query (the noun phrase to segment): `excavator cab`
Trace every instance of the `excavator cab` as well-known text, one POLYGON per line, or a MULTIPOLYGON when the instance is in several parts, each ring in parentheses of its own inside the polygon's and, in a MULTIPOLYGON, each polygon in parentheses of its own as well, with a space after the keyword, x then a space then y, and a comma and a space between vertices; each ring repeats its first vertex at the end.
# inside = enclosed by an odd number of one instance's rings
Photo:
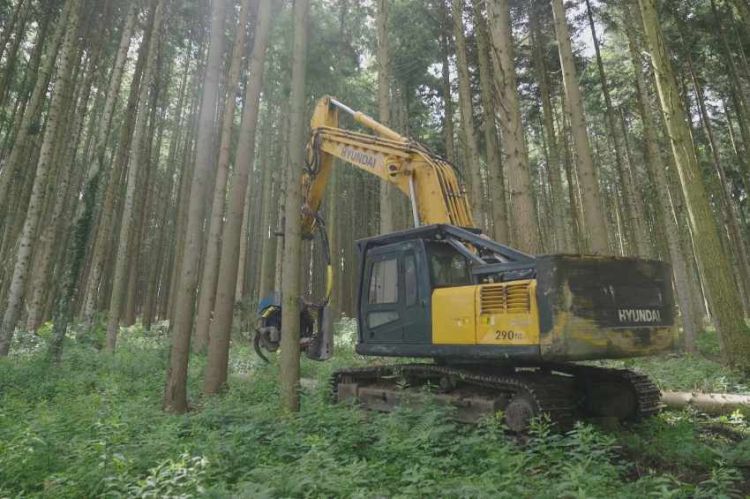
MULTIPOLYGON (((434 289, 472 285, 471 260, 446 241, 417 238, 411 239, 407 239, 370 249, 364 258, 361 269, 362 283, 360 287, 360 319, 361 343, 385 346, 390 343, 402 343, 417 347, 431 344, 432 324, 432 297, 434 289)), ((378 241, 374 238, 363 244, 365 248, 378 241)))
POLYGON ((428 277, 428 265, 425 245, 422 240, 415 239, 383 245, 368 252, 363 264, 361 285, 359 290, 360 296, 360 343, 380 345, 387 348, 388 345, 411 344, 417 345, 429 343, 431 334, 430 323, 431 283, 428 277))

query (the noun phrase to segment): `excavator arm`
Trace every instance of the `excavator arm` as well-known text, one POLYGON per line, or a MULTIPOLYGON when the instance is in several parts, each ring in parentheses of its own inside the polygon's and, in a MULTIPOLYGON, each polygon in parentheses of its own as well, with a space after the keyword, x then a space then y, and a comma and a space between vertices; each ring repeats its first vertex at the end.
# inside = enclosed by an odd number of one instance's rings
MULTIPOLYGON (((300 320, 303 346, 309 358, 323 361, 332 355, 333 341, 331 317, 327 305, 332 291, 333 271, 328 252, 328 244, 323 219, 318 213, 335 160, 339 159, 392 184, 410 199, 415 227, 433 224, 446 224, 467 228, 474 227, 469 201, 452 165, 431 152, 424 146, 412 141, 360 112, 356 112, 331 97, 323 97, 316 106, 311 122, 312 134, 307 146, 304 174, 301 181, 303 195, 301 232, 304 238, 312 238, 318 231, 323 242, 323 252, 327 258, 326 295, 320 303, 304 303, 300 320), (347 113, 358 123, 370 130, 372 134, 363 133, 342 129, 339 124, 339 112, 347 113)), ((279 296, 271 296, 260 302, 254 346, 259 356, 266 359, 261 350, 274 351, 279 347, 281 328, 281 302, 279 296)))
POLYGON ((317 215, 335 159, 339 159, 379 178, 390 183, 410 199, 415 226, 443 223, 463 227, 474 227, 470 205, 465 191, 459 182, 454 169, 449 163, 431 152, 425 147, 408 139, 360 112, 356 112, 331 97, 324 97, 317 104, 311 122, 312 134, 307 147, 306 170, 302 180, 304 200, 302 211, 302 234, 311 238, 319 219, 317 215), (342 129, 339 125, 339 112, 347 113, 358 123, 372 131, 373 135, 342 129))

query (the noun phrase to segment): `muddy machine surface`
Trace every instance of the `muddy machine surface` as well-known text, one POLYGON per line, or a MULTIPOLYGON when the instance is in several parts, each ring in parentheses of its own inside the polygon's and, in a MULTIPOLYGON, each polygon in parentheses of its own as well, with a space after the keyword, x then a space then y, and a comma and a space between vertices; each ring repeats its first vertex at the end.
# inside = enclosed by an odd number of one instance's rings
MULTIPOLYGON (((603 368, 575 362, 652 355, 671 350, 674 342, 671 270, 667 263, 635 258, 560 255, 532 256, 489 239, 473 226, 469 202, 452 166, 445 160, 369 118, 328 97, 321 100, 314 114, 304 183, 303 230, 307 236, 324 231, 318 210, 335 157, 391 183, 410 198, 415 228, 359 241, 358 336, 356 351, 366 356, 422 358, 421 362, 384 364, 336 371, 331 382, 332 396, 339 401, 354 399, 367 408, 386 411, 404 403, 414 403, 414 394, 429 386, 436 401, 455 407, 457 418, 472 422, 486 414, 503 411, 507 427, 521 432, 534 416, 544 414, 564 428, 580 417, 607 417, 625 420, 647 417, 659 411, 660 391, 646 376, 628 370, 603 368), (339 111, 345 112, 376 134, 371 135, 339 129, 339 111)), ((332 353, 332 333, 325 302, 305 307, 301 318, 308 357, 326 360, 332 353)), ((259 310, 259 335, 278 340, 280 328, 278 304, 259 310)), ((267 341, 262 338, 255 343, 264 348, 267 341)))

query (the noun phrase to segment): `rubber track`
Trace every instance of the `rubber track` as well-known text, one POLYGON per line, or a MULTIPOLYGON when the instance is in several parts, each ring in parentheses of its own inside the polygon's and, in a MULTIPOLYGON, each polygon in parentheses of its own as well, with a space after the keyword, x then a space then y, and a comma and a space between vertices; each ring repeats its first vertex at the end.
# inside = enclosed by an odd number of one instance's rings
POLYGON ((570 364, 563 364, 558 366, 554 366, 554 370, 571 374, 577 377, 587 377, 601 381, 617 381, 629 384, 634 391, 637 398, 638 406, 634 419, 638 420, 652 416, 660 412, 663 406, 661 402, 661 392, 648 376, 628 369, 618 369, 570 364))
MULTIPOLYGON (((416 364, 398 364, 342 369, 335 372, 330 379, 332 399, 336 400, 338 384, 346 377, 351 377, 356 382, 371 382, 388 378, 406 376, 428 378, 449 376, 466 384, 490 389, 498 393, 528 393, 534 401, 540 413, 548 415, 551 421, 563 428, 570 428, 576 419, 579 402, 577 392, 570 387, 570 379, 559 375, 520 371, 512 375, 497 375, 484 371, 422 363, 416 364)), ((636 395, 638 406, 634 419, 641 419, 657 414, 662 408, 660 390, 647 376, 628 369, 614 369, 571 364, 545 366, 554 371, 571 375, 578 379, 587 378, 600 381, 629 383, 636 395)))
POLYGON ((490 389, 498 394, 505 393, 515 394, 525 392, 532 398, 540 414, 546 414, 552 423, 564 429, 570 428, 575 421, 577 402, 567 380, 559 376, 539 374, 535 372, 519 373, 509 376, 484 373, 471 370, 430 364, 396 364, 390 365, 343 369, 335 372, 331 379, 331 395, 336 401, 337 387, 343 378, 350 377, 357 382, 381 380, 385 378, 399 376, 429 378, 449 376, 464 384, 490 389))

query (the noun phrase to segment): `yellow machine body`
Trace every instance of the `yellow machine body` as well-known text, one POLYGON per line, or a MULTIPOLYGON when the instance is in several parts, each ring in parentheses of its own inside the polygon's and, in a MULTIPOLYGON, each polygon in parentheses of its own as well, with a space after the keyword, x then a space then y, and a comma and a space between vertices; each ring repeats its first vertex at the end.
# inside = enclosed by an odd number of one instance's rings
POLYGON ((501 283, 438 289, 433 292, 432 338, 435 345, 540 345, 539 315, 536 300, 536 280, 524 280, 510 283, 501 283))
POLYGON ((552 315, 551 327, 542 332, 536 280, 523 280, 504 283, 498 283, 435 289, 432 295, 432 343, 436 346, 538 346, 538 360, 560 361, 647 356, 671 350, 676 342, 675 330, 672 326, 654 327, 603 327, 601 322, 575 314, 573 304, 566 310, 556 309, 552 315))

